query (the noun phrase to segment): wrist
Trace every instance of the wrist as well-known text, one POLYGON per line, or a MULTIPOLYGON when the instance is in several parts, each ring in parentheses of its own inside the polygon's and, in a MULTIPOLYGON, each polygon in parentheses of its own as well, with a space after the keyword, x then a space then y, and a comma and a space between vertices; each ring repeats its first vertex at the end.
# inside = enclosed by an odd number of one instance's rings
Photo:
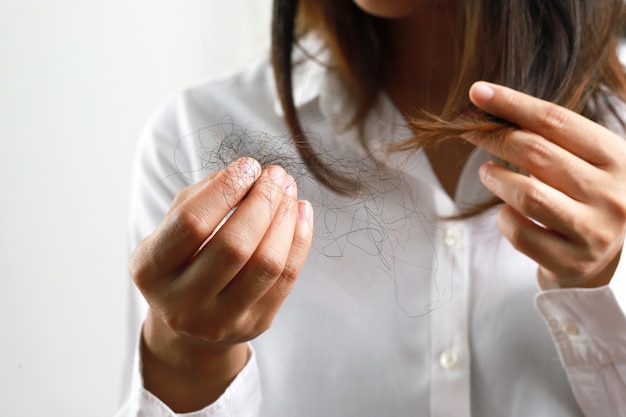
POLYGON ((205 342, 191 336, 174 332, 157 315, 150 311, 143 327, 142 334, 141 350, 144 387, 155 395, 176 412, 187 412, 199 410, 217 400, 247 363, 250 353, 247 343, 231 344, 218 344, 205 342))

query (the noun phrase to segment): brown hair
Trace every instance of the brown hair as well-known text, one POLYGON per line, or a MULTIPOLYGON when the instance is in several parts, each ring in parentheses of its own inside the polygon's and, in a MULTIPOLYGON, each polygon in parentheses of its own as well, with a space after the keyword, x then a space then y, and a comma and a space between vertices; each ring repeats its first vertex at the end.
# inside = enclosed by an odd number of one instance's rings
MULTIPOLYGON (((613 115, 624 127, 624 120, 615 107, 616 100, 626 101, 626 76, 617 55, 617 47, 623 28, 624 0, 568 0, 556 1, 534 0, 469 0, 459 2, 459 18, 465 30, 464 43, 460 48, 458 76, 451 89, 442 114, 417 114, 408 118, 416 136, 398 145, 398 150, 414 150, 472 130, 490 131, 501 137, 506 136, 507 124, 484 113, 470 103, 467 94, 470 84, 477 80, 492 81, 559 104, 600 123, 603 114, 613 115)), ((278 94, 284 110, 285 118, 301 156, 313 175, 329 188, 342 193, 355 192, 355 182, 325 165, 306 138, 297 115, 292 94, 292 51, 299 38, 309 30, 320 34, 334 57, 338 71, 355 100, 354 124, 363 122, 381 90, 386 68, 382 45, 384 35, 379 20, 362 11, 352 0, 274 0, 272 29, 272 58, 278 94)))

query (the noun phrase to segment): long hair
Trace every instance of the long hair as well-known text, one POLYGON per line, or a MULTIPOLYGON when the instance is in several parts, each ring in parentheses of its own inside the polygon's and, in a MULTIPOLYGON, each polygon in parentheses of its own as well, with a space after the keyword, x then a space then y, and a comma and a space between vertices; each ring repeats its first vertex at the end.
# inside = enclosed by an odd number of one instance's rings
MULTIPOLYGON (((470 86, 476 80, 492 81, 558 104, 600 123, 608 113, 624 127, 624 115, 619 113, 615 103, 626 101, 626 77, 618 56, 618 44, 623 31, 625 7, 623 0, 564 0, 556 1, 534 0, 470 0, 458 2, 460 24, 465 33, 459 52, 457 77, 453 82, 442 113, 406 115, 415 136, 397 145, 396 150, 416 150, 473 130, 487 131, 503 139, 510 126, 505 122, 489 116, 471 104, 466 94, 470 86)), ((321 36, 334 58, 339 74, 356 102, 353 123, 361 124, 367 116, 383 87, 386 64, 381 21, 364 12, 350 0, 274 0, 272 27, 272 59, 278 94, 284 111, 285 119, 300 154, 311 173, 324 185, 343 194, 355 192, 355 182, 323 163, 304 133, 296 111, 292 91, 292 52, 300 37, 311 30, 321 36)))

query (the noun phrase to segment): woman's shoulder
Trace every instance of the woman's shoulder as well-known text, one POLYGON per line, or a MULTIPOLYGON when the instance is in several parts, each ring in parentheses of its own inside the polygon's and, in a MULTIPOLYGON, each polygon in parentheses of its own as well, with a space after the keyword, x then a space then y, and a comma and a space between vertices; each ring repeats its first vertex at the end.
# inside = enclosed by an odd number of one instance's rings
MULTIPOLYGON (((155 112, 148 125, 156 124, 174 129, 177 136, 183 136, 198 129, 216 124, 225 119, 232 121, 238 125, 261 129, 268 129, 274 134, 287 133, 283 121, 283 113, 275 82, 273 69, 268 56, 237 72, 218 78, 194 83, 183 88, 176 92, 155 112)), ((292 77, 295 106, 300 109, 317 99, 325 85, 329 66, 324 61, 324 54, 304 53, 297 49, 295 53, 292 77)), ((307 116, 305 112, 300 116, 307 116)))
POLYGON ((181 88, 162 101, 145 123, 142 136, 144 141, 158 142, 162 145, 166 142, 175 142, 195 132, 220 123, 225 120, 241 125, 267 125, 269 121, 280 119, 275 113, 279 107, 271 66, 268 59, 257 62, 242 70, 217 78, 199 81, 181 88))
POLYGON ((227 116, 238 119, 252 113, 259 115, 267 114, 272 115, 277 104, 276 90, 271 66, 266 58, 253 64, 244 69, 219 78, 194 83, 180 90, 174 94, 170 101, 171 110, 175 111, 177 117, 203 119, 227 116))

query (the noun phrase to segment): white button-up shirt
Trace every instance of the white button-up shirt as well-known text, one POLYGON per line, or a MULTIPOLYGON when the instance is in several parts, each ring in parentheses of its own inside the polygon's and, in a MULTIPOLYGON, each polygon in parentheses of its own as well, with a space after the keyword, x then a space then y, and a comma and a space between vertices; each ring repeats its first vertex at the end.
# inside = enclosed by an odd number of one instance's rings
MULTIPOLYGON (((219 400, 192 416, 345 417, 415 416, 420 417, 487 417, 626 416, 626 320, 621 307, 626 273, 621 265, 609 288, 539 290, 536 281, 537 264, 515 250, 499 232, 495 222, 496 208, 464 220, 445 220, 489 196, 476 172, 488 156, 481 150, 474 151, 461 174, 456 197, 450 198, 440 185, 424 153, 390 154, 380 144, 404 138, 410 134, 401 115, 383 95, 365 123, 365 140, 378 169, 366 159, 358 129, 349 126, 351 103, 338 79, 321 64, 309 60, 296 68, 295 95, 303 126, 323 154, 367 182, 358 199, 335 195, 309 178, 288 140, 269 65, 265 62, 235 77, 191 87, 175 96, 151 120, 140 142, 132 188, 130 231, 132 247, 156 228, 176 194, 184 187, 242 154, 282 161, 299 182, 300 197, 311 201, 315 210, 315 234, 313 246, 299 279, 270 330, 252 342, 254 356, 219 400), (242 145, 232 139, 237 135, 247 137, 242 145)), ((174 414, 142 386, 136 340, 148 307, 133 286, 131 293, 129 358, 126 399, 120 415, 170 416, 174 414)))

